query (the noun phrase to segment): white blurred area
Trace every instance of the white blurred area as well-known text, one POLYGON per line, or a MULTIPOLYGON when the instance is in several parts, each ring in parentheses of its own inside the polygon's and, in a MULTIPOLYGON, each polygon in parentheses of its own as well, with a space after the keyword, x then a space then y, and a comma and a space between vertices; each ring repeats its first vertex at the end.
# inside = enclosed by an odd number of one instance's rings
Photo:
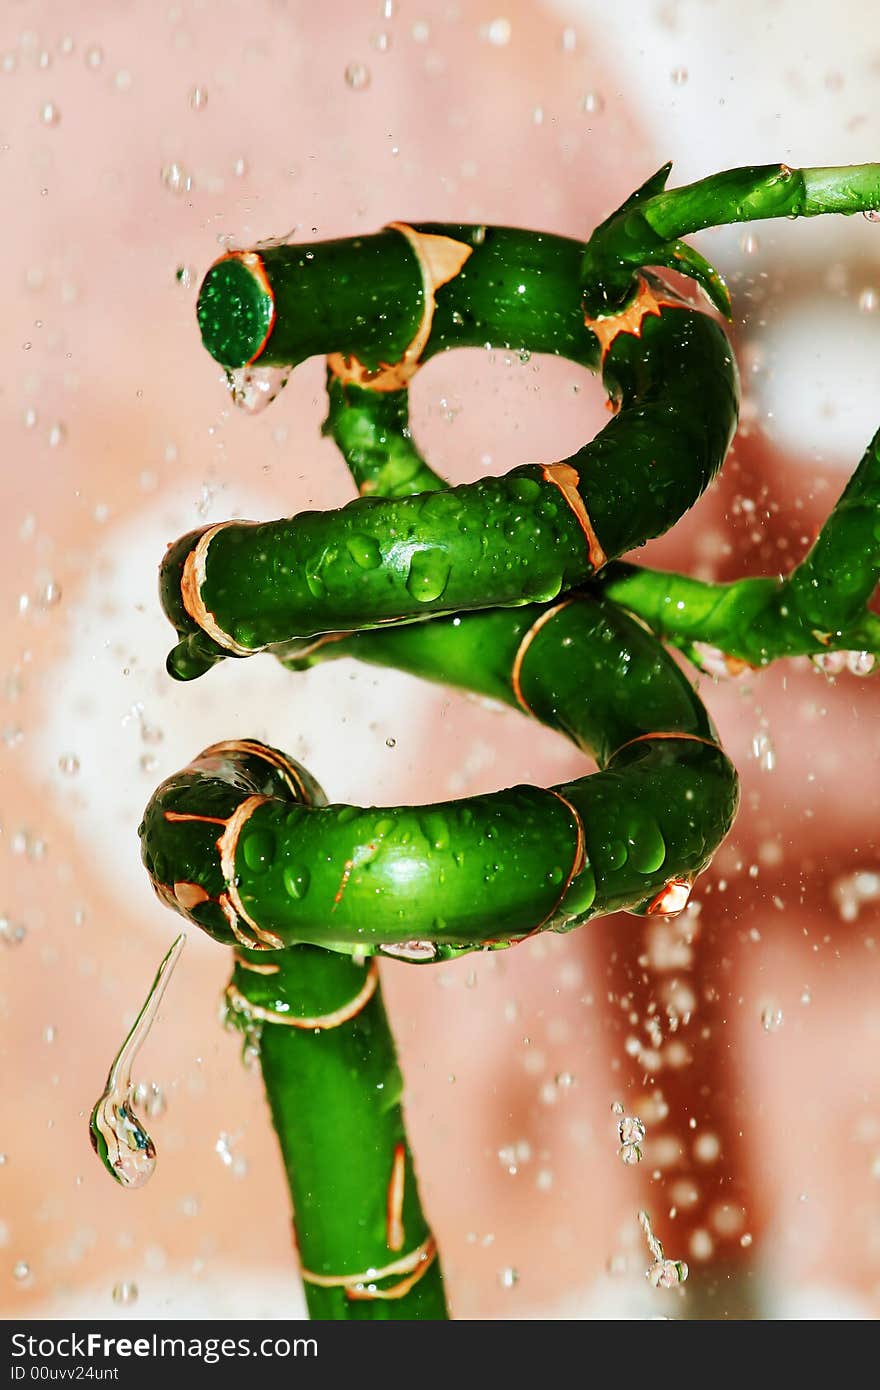
MULTIPOLYGON (((193 310, 198 279, 229 237, 242 244, 295 227, 298 241, 370 230, 394 218, 507 222, 582 236, 668 157, 675 184, 739 163, 835 164, 880 158, 875 100, 880 24, 874 3, 779 0, 635 0, 631 5, 491 0, 250 0, 54 4, 16 0, 0 16, 0 187, 7 210, 0 421, 4 638, 0 912, 26 929, 21 945, 0 948, 0 1313, 5 1317, 283 1317, 302 1311, 284 1185, 259 1086, 216 1019, 226 954, 193 931, 142 1062, 142 1079, 161 1083, 168 1111, 150 1123, 160 1154, 156 1177, 141 1194, 116 1189, 90 1153, 85 1118, 178 922, 153 899, 139 864, 136 828, 152 788, 208 743, 232 735, 265 737, 306 763, 335 801, 415 802, 579 775, 583 764, 560 739, 519 719, 393 673, 339 662, 293 678, 265 658, 225 664, 194 685, 173 685, 163 670, 172 635, 159 610, 154 575, 166 542, 194 527, 235 515, 260 518, 348 501, 351 483, 319 427, 324 408, 321 364, 304 365, 263 416, 239 415, 198 342, 193 310), (227 1165, 216 1145, 226 1133, 243 1163, 227 1165)), ((689 1305, 648 1289, 637 1209, 649 1205, 669 1254, 690 1260, 689 1298, 700 1299, 701 1252, 723 1246, 718 1212, 735 1180, 747 1186, 734 1245, 769 1317, 876 1317, 880 1282, 880 1098, 875 1070, 880 1023, 876 912, 842 924, 827 886, 834 873, 877 867, 876 693, 865 682, 832 685, 790 668, 735 688, 706 685, 704 695, 745 778, 741 820, 700 894, 709 965, 694 964, 696 1082, 667 1076, 683 1171, 664 1182, 619 1163, 612 1103, 638 1104, 644 1081, 632 1059, 628 990, 642 987, 640 925, 623 916, 581 933, 434 970, 382 966, 384 986, 402 1055, 413 1148, 460 1317, 617 1318, 681 1315, 689 1305), (710 1131, 712 1071, 728 1125, 723 1172, 704 1169, 705 1226, 687 1226, 688 1117, 710 1131), (765 776, 751 750, 764 734, 775 741, 776 771, 765 776), (770 1036, 760 1023, 769 1001, 786 1023, 770 1036)), ((859 217, 706 232, 698 243, 730 281, 752 441, 764 441, 754 471, 784 507, 824 479, 823 509, 877 427, 880 380, 880 228, 859 217)), ((413 388, 414 422, 431 461, 456 481, 569 452, 606 421, 598 389, 567 364, 510 360, 501 353, 434 362, 413 388)), ((732 518, 758 495, 750 477, 728 512, 709 498, 666 564, 719 563, 732 518)))
MULTIPOLYGON (((650 136, 650 150, 645 150, 645 174, 668 159, 674 160, 670 186, 693 181, 722 168, 782 161, 793 167, 861 163, 878 158, 878 125, 874 102, 880 63, 880 22, 872 0, 844 0, 833 5, 816 0, 747 0, 740 4, 716 0, 638 0, 632 5, 596 5, 587 0, 556 0, 559 13, 576 31, 579 25, 617 59, 611 101, 624 102, 650 136)), ((818 457, 848 473, 878 427, 876 402, 880 396, 880 356, 876 351, 876 315, 880 308, 880 236, 867 236, 859 218, 841 219, 731 227, 704 233, 697 242, 731 282, 737 319, 746 325, 750 350, 748 381, 759 420, 769 439, 809 462, 818 457), (749 305, 749 289, 765 290, 782 277, 770 315, 749 305)))

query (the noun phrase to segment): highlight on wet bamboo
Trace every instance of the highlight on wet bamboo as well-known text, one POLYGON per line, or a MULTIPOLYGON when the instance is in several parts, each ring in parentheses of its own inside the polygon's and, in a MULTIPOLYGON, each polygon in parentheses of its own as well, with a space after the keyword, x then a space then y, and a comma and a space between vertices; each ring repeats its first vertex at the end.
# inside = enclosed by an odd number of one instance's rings
MULTIPOLYGON (((544 931, 568 932, 613 911, 675 917, 731 827, 739 803, 737 774, 691 681, 666 648, 675 646, 700 672, 729 676, 799 654, 869 675, 880 650, 880 622, 868 609, 880 571, 880 434, 870 445, 806 557, 790 573, 717 584, 637 566, 622 557, 674 525, 718 475, 736 428, 739 396, 734 354, 721 320, 731 303, 723 278, 683 236, 724 223, 880 209, 880 165, 796 170, 783 164, 732 170, 669 191, 667 164, 582 242, 547 233, 486 225, 393 223, 376 233, 305 245, 272 243, 223 255, 205 274, 197 307, 203 344, 226 371, 235 401, 253 411, 271 402, 299 362, 325 356, 329 409, 323 430, 341 449, 359 496, 338 509, 267 522, 230 521, 192 532, 169 546, 159 574, 162 604, 179 637, 167 661, 174 679, 192 681, 221 661, 268 652, 293 673, 348 656, 501 701, 566 736, 599 770, 554 787, 518 786, 434 805, 366 807, 330 802, 309 772, 285 753, 245 736, 204 749, 153 794, 140 828, 143 860, 158 897, 233 953, 226 1011, 259 1061, 286 1171, 307 1305, 316 1319, 448 1317, 437 1239, 422 1208, 402 1112, 402 1083, 378 977, 380 957, 425 964, 512 946, 544 931), (409 429, 408 386, 437 352, 490 346, 561 356, 600 376, 613 414, 603 430, 567 459, 523 463, 506 474, 450 488, 421 455, 409 429), (693 279, 709 299, 701 305, 662 280, 663 268, 693 279)), ((688 1266, 667 1259, 643 1211, 655 1288, 683 1284, 688 1266)), ((640 1120, 620 1132, 626 1162, 639 1156, 640 1120)))

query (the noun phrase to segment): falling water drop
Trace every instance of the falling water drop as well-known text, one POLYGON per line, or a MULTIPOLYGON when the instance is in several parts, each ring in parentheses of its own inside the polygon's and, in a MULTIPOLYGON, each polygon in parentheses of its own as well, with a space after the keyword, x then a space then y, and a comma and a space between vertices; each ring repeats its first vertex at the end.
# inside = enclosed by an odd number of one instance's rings
POLYGON ((131 1077, 132 1064, 155 1019, 170 976, 185 945, 185 935, 181 934, 175 940, 162 961, 147 997, 109 1072, 105 1089, 95 1106, 90 1117, 90 1135, 93 1147, 107 1170, 123 1187, 137 1188, 143 1186, 153 1173, 156 1162, 156 1147, 133 1111, 134 1090, 131 1077))
POLYGON ((359 62, 350 62, 345 69, 345 82, 353 91, 362 91, 368 88, 371 81, 371 73, 367 66, 359 62))
POLYGON ((645 1140, 646 1128, 640 1117, 634 1116, 626 1116, 618 1122, 618 1134, 621 1146, 619 1155, 623 1163, 628 1166, 638 1164, 642 1158, 641 1143, 645 1140))
POLYGON ((234 405, 249 414, 257 414, 263 411, 277 396, 287 383, 291 369, 287 367, 246 366, 241 368, 227 370, 226 379, 234 405))
POLYGON ((663 1245, 653 1232, 648 1211, 639 1210, 638 1219, 644 1233, 653 1262, 646 1275, 653 1287, 666 1289, 673 1288, 685 1282, 689 1273, 687 1264, 683 1261, 669 1259, 665 1257, 663 1245))
POLYGON ((772 1005, 768 1005, 762 1010, 761 1017, 761 1021, 764 1031, 769 1032, 777 1032, 782 1026, 784 1021, 784 1017, 782 1009, 772 1005))

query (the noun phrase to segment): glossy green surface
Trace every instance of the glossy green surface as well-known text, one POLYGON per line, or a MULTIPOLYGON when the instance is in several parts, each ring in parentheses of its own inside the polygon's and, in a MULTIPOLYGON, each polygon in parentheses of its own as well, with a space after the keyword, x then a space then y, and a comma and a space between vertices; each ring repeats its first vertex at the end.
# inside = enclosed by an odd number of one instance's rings
MULTIPOLYGON (((778 655, 876 635, 877 620, 863 611, 880 571, 878 453, 872 446, 807 559, 788 577, 722 586, 612 562, 595 574, 576 515, 538 465, 450 490, 418 454, 409 430, 406 391, 377 394, 330 378, 326 431, 340 447, 363 497, 338 511, 219 531, 209 546, 200 598, 230 644, 272 651, 293 670, 345 656, 388 666, 519 706, 595 757, 601 770, 554 788, 514 787, 481 797, 420 807, 329 806, 304 769, 261 745, 209 750, 157 790, 141 824, 143 860, 161 897, 222 943, 272 932, 287 949, 240 952, 233 982, 246 1001, 238 1022, 261 1029, 262 1071, 294 1201, 297 1240, 306 1270, 334 1276, 385 1267, 393 1257, 385 1201, 396 1146, 405 1154, 404 1252, 428 1235, 403 1131, 399 1075, 380 993, 341 1027, 315 1032, 247 1020, 248 1007, 313 1018, 340 1007, 363 987, 366 957, 383 952, 426 961, 508 944, 541 929, 567 930, 605 912, 647 910, 670 882, 690 882, 708 863, 736 814, 737 777, 693 688, 644 624, 698 659, 700 641, 760 665, 778 655), (226 825, 244 801, 233 855, 220 863, 226 825), (245 962, 278 965, 276 974, 255 974, 245 962)), ((671 525, 711 480, 724 457, 736 419, 737 383, 729 345, 718 325, 688 307, 667 307, 616 337, 600 364, 600 342, 584 320, 630 303, 640 269, 661 263, 695 276, 724 310, 729 302, 718 272, 677 238, 712 222, 878 206, 877 168, 795 171, 771 166, 732 171, 667 194, 664 168, 583 244, 506 228, 423 225, 421 231, 463 242, 472 253, 452 282, 439 289, 424 360, 447 348, 490 345, 560 354, 601 374, 618 413, 600 435, 568 460, 601 545, 611 560, 671 525)), ((407 239, 388 229, 371 237, 259 251, 269 289, 221 261, 207 275, 198 310, 206 345, 229 368, 249 361, 272 325, 259 362, 291 366, 318 352, 355 356, 370 369, 401 360, 426 311, 420 268, 407 239)), ((190 680, 229 653, 186 613, 180 579, 200 532, 171 546, 160 574, 163 604, 182 639, 168 661, 173 675, 190 680)), ((442 1280, 437 1262, 402 1300, 362 1302, 307 1282, 310 1310, 318 1318, 445 1317, 442 1280)))
MULTIPOLYGON (((421 1205, 401 1109, 403 1083, 379 989, 352 1020, 327 1031, 302 1030, 271 1023, 262 1024, 259 1048, 266 1093, 280 1145, 293 1204, 295 1239, 303 1268, 322 1277, 381 1269, 419 1247, 430 1233, 421 1205), (405 1159, 401 1248, 392 1250, 388 1245, 387 1195, 397 1145, 403 1145, 405 1159)), ((264 976, 237 965, 232 982, 252 1004, 297 1017, 319 1017, 350 1002, 364 988, 366 968, 325 950, 299 947, 270 957, 280 966, 279 974, 264 976)), ((325 1288, 308 1281, 304 1284, 310 1315, 321 1320, 443 1319, 447 1316, 440 1262, 436 1258, 409 1292, 396 1299, 351 1299, 343 1287, 325 1288)), ((399 1274, 363 1281, 377 1290, 393 1289, 403 1278, 399 1274)), ((243 951, 242 957, 263 965, 269 957, 243 951)))
POLYGON ((721 312, 730 316, 730 299, 724 280, 699 252, 679 238, 709 227, 784 217, 808 217, 829 213, 850 214, 880 209, 880 164, 826 168, 792 169, 784 163, 731 169, 671 191, 664 188, 672 167, 668 162, 592 233, 586 247, 582 267, 584 305, 592 316, 617 311, 632 293, 635 274, 645 267, 668 267, 697 280, 721 312))

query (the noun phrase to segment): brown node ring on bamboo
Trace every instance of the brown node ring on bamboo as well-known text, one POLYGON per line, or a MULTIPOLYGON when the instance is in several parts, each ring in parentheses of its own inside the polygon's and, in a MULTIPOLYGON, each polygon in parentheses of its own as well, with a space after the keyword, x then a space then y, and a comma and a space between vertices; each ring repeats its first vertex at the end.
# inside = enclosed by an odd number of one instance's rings
POLYGON ((691 733, 672 731, 652 731, 634 737, 628 740, 614 751, 607 759, 606 765, 610 764, 623 750, 637 743, 649 741, 675 740, 697 742, 723 753, 723 749, 715 740, 691 733))
POLYGON ((215 616, 206 606, 201 591, 205 581, 208 549, 215 536, 221 531, 232 525, 248 525, 242 522, 229 520, 210 527, 200 536, 196 544, 186 557, 183 568, 180 587, 183 606, 188 614, 203 632, 223 649, 239 656, 249 656, 261 648, 244 647, 220 626, 215 616))
POLYGON ((354 1301, 381 1300, 397 1300, 403 1298, 410 1290, 425 1275, 437 1256, 436 1240, 430 1233, 415 1250, 381 1268, 373 1268, 361 1273, 338 1275, 319 1275, 301 1266, 301 1276, 304 1282, 323 1288, 342 1288, 348 1298, 354 1301), (376 1287, 377 1282, 396 1274, 408 1276, 388 1288, 380 1289, 376 1287))
POLYGON ((272 950, 283 949, 284 943, 278 936, 260 927, 247 911, 242 901, 237 887, 235 861, 239 837, 244 826, 255 810, 272 799, 262 795, 252 795, 240 803, 230 817, 217 843, 221 870, 226 886, 226 893, 220 898, 220 903, 234 936, 241 946, 257 950, 272 950), (240 927, 243 920, 253 931, 255 939, 248 938, 240 927))
MULTIPOLYGON (((371 961, 362 987, 354 997, 334 1010, 320 1016, 295 1016, 251 1002, 232 982, 226 987, 226 998, 232 1009, 250 1019, 312 1032, 335 1029, 355 1018, 367 1005, 375 993, 379 982, 377 962, 371 961)), ((265 967, 255 966, 236 955, 236 964, 265 974, 265 967)))
POLYGON ((259 759, 278 771, 296 800, 310 805, 310 796, 301 776, 292 762, 279 751, 252 740, 242 739, 234 739, 220 742, 209 747, 202 752, 196 762, 203 765, 204 761, 216 756, 222 756, 232 753, 239 753, 259 759))
POLYGON ((605 562, 607 558, 595 532, 584 501, 579 492, 579 474, 575 468, 565 462, 542 466, 542 473, 544 480, 553 484, 560 490, 564 500, 573 513, 587 541, 589 559, 594 571, 598 571, 605 562))
POLYGON ((558 897, 549 912, 544 915, 537 924, 524 934, 513 940, 506 938, 488 938, 482 943, 486 947, 503 944, 512 946, 520 945, 542 931, 546 925, 555 917, 573 881, 583 870, 587 864, 585 827, 579 811, 561 792, 551 788, 546 788, 546 792, 564 805, 573 819, 576 835, 574 852, 571 866, 563 881, 558 897))
POLYGON ((405 223, 392 221, 386 229, 397 231, 406 239, 416 258, 422 279, 422 315, 416 334, 397 363, 381 363, 378 369, 370 370, 354 356, 337 353, 329 354, 327 360, 329 371, 344 384, 384 392, 406 389, 421 364, 421 358, 430 337, 436 305, 436 291, 457 276, 472 253, 473 247, 446 236, 419 232, 405 223))
POLYGON ((584 324, 599 340, 602 364, 615 339, 621 334, 628 334, 640 338, 645 318, 651 316, 660 316, 662 309, 666 307, 693 310, 693 306, 665 286, 651 284, 643 276, 639 276, 637 291, 624 310, 592 318, 585 314, 584 324))
POLYGON ((389 1180, 386 1199, 386 1244, 390 1250, 397 1251, 403 1247, 405 1236, 405 1230, 402 1217, 405 1191, 406 1151, 404 1144, 399 1142, 395 1146, 391 1174, 389 1180))
POLYGON ((528 649, 540 630, 558 614, 577 600, 569 596, 540 614, 521 639, 513 661, 510 680, 513 693, 521 709, 530 716, 535 717, 534 712, 523 695, 521 684, 522 665, 528 649))

